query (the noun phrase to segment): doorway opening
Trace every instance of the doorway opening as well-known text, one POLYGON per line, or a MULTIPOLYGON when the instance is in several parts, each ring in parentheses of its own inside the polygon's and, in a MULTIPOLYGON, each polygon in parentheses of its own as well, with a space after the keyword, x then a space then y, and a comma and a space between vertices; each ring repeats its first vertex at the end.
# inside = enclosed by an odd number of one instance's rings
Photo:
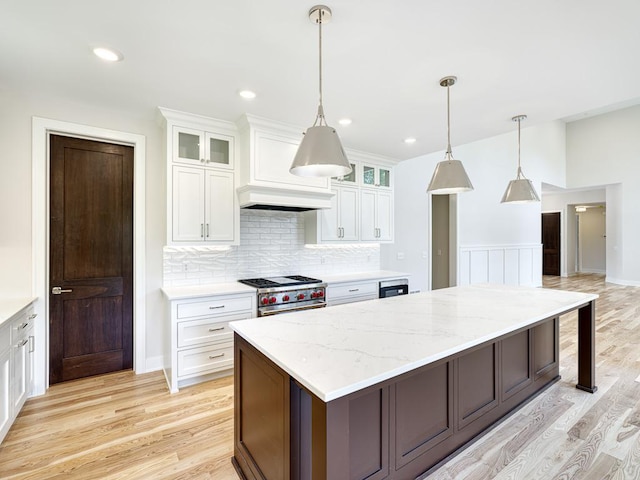
POLYGON ((431 195, 431 289, 433 290, 455 286, 457 282, 457 195, 431 195))
POLYGON ((44 394, 49 384, 49 361, 48 357, 49 345, 49 227, 49 135, 56 134, 134 146, 134 191, 133 195, 134 211, 133 225, 134 233, 133 243, 134 259, 133 286, 134 336, 134 370, 138 373, 145 373, 148 367, 146 357, 145 244, 146 240, 145 227, 145 172, 146 140, 144 135, 136 134, 50 119, 33 117, 32 124, 32 215, 33 291, 38 300, 35 304, 35 314, 34 377, 33 395, 44 394))
POLYGON ((568 267, 568 274, 577 273, 593 273, 606 274, 606 203, 592 203, 590 204, 568 205, 569 212, 574 212, 574 215, 569 215, 568 228, 569 240, 569 248, 573 247, 574 251, 570 258, 574 261, 568 267))
POLYGON ((49 297, 49 374, 50 384, 133 368, 133 147, 51 134, 50 139, 50 233, 49 266, 51 291, 49 297))

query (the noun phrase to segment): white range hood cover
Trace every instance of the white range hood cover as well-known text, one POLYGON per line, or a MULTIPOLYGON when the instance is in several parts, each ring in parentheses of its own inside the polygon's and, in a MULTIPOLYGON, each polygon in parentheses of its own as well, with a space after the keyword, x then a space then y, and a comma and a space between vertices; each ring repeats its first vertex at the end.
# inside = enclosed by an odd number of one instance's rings
POLYGON ((331 198, 335 195, 331 191, 322 192, 297 191, 289 189, 258 185, 247 185, 237 188, 239 203, 241 208, 272 210, 295 211, 304 211, 331 208, 331 198))

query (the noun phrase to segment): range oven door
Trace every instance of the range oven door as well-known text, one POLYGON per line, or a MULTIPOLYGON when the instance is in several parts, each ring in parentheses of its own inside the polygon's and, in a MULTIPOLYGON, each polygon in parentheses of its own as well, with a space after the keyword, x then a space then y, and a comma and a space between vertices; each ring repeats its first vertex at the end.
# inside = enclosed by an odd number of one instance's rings
POLYGON ((279 314, 302 311, 312 309, 322 308, 326 307, 326 302, 322 301, 323 302, 318 302, 310 303, 302 305, 282 305, 259 307, 258 310, 258 317, 269 316, 279 314))

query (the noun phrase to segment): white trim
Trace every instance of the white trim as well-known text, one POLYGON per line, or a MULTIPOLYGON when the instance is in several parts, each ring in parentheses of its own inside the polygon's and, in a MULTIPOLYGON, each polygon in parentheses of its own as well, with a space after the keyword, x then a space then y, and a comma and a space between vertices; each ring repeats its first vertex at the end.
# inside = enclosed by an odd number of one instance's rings
POLYGON ((627 286, 631 286, 640 287, 640 283, 639 281, 629 280, 619 279, 606 276, 605 278, 605 282, 608 283, 612 283, 627 286))
POLYGON ((146 138, 142 135, 37 117, 32 118, 32 237, 33 293, 40 300, 34 305, 37 314, 35 328, 35 374, 33 396, 45 393, 49 383, 48 373, 49 323, 48 313, 49 243, 49 137, 51 133, 114 143, 130 145, 134 147, 134 257, 133 273, 134 369, 137 373, 146 373, 146 341, 145 228, 145 178, 146 138))

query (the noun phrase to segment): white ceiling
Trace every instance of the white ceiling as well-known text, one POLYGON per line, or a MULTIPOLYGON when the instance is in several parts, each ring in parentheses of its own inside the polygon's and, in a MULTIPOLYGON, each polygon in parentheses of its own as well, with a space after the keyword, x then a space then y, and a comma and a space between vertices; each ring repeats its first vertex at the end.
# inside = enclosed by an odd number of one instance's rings
MULTIPOLYGON (((451 88, 452 142, 454 146, 516 129, 510 117, 526 113, 530 119, 522 127, 557 119, 574 118, 640 102, 640 0, 448 0, 334 0, 327 5, 333 10, 333 20, 323 28, 325 113, 330 124, 336 126, 345 146, 404 159, 446 148, 446 90, 439 86, 441 76, 456 75, 459 82, 451 88), (341 128, 336 121, 345 115, 353 119, 353 125, 341 128), (402 140, 411 135, 419 140, 413 145, 405 145, 402 140)), ((317 26, 309 22, 307 11, 316 3, 286 0, 0 0, 0 88, 10 92, 34 92, 151 116, 157 105, 234 121, 244 112, 306 127, 313 123, 317 105, 317 26), (90 45, 107 44, 123 52, 125 61, 106 65, 91 54, 90 45), (259 97, 249 103, 236 94, 246 88, 256 91, 259 97)))

